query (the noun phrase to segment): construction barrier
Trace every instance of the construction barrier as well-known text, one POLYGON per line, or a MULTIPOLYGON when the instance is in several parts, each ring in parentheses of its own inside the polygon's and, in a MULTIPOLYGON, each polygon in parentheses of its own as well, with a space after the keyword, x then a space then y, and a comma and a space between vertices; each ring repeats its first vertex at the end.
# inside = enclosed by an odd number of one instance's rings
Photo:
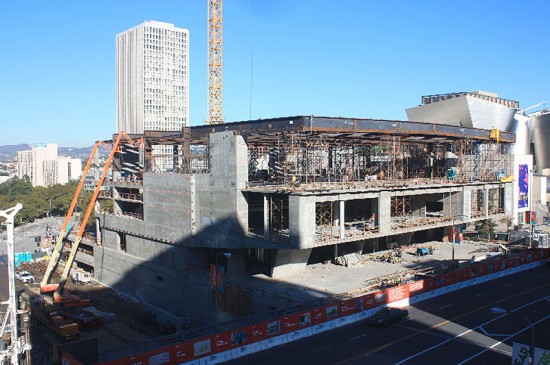
MULTIPOLYGON (((481 261, 473 264, 469 267, 378 291, 355 298, 293 314, 289 314, 260 323, 164 348, 139 354, 123 359, 101 362, 100 365, 179 365, 183 364, 202 365, 220 363, 328 330, 367 318, 377 311, 379 307, 391 304, 395 306, 404 306, 456 290, 541 265, 541 260, 550 255, 550 249, 543 249, 509 257, 500 256, 488 262, 481 261)), ((65 353, 62 364, 77 365, 82 364, 65 353)))

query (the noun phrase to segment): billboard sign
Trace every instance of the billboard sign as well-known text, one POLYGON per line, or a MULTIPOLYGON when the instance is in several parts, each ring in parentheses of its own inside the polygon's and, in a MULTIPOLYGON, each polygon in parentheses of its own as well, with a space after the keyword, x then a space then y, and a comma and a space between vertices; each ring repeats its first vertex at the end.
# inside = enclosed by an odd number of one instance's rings
POLYGON ((529 168, 527 164, 519 164, 518 183, 519 189, 518 204, 518 208, 528 208, 528 202, 529 180, 529 168))

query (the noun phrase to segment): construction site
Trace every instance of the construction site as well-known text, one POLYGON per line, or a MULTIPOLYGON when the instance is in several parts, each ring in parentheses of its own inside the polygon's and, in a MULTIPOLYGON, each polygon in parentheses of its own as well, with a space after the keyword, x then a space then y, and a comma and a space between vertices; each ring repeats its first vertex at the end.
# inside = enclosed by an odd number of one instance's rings
POLYGON ((412 244, 444 240, 449 226, 464 227, 469 223, 491 218, 496 221, 512 212, 512 156, 509 151, 514 135, 501 131, 498 141, 486 130, 407 122, 313 117, 307 116, 192 127, 176 133, 147 132, 138 144, 121 141, 113 156, 112 166, 102 184, 98 184, 97 239, 80 243, 76 262, 93 272, 96 279, 138 300, 179 326, 190 320, 207 324, 216 321, 216 312, 228 312, 223 317, 241 316, 269 310, 273 305, 254 300, 254 287, 247 284, 244 296, 236 283, 235 295, 224 294, 215 310, 209 274, 211 265, 224 266, 226 282, 237 282, 262 275, 283 281, 304 271, 308 265, 329 261, 344 262, 350 254, 374 253, 412 244), (172 146, 173 155, 156 155, 152 152, 155 145, 172 146))
MULTIPOLYGON (((80 338, 81 330, 102 330, 83 339, 94 342, 90 360, 70 363, 100 363, 227 330, 325 304, 354 299, 418 280, 448 274, 517 249, 522 252, 521 264, 542 259, 548 252, 533 254, 532 216, 537 212, 546 216, 546 177, 535 180, 533 157, 519 108, 519 103, 482 91, 422 96, 423 105, 408 110, 408 121, 314 116, 297 116, 224 123, 221 106, 221 0, 209 0, 209 116, 206 125, 184 126, 178 131, 145 130, 140 134, 115 133, 111 140, 96 141, 64 222, 57 230, 48 260, 23 266, 40 280, 40 287, 22 301, 26 309, 55 335, 47 339, 57 345, 80 338), (480 222, 506 222, 502 237, 495 242, 464 241, 463 234, 480 222), (77 217, 74 213, 86 181, 92 195, 90 203, 77 217), (525 238, 509 240, 509 230, 526 224, 531 231, 527 246, 525 238), (67 308, 87 306, 88 314, 67 308), (85 228, 93 216, 95 229, 85 228), (107 149, 106 159, 98 152, 107 149), (535 185, 539 194, 532 196, 535 185)), ((67 354, 82 352, 92 342, 72 348, 61 346, 67 354)), ((521 259, 511 256, 513 266, 521 259)))

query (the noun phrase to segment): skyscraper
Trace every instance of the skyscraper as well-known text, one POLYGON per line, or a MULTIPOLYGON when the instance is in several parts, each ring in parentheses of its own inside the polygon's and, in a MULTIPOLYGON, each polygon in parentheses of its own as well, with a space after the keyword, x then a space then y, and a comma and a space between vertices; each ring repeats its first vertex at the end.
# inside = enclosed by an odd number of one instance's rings
POLYGON ((141 134, 144 130, 167 131, 181 131, 183 126, 189 125, 189 31, 164 22, 148 21, 117 35, 116 40, 116 87, 117 109, 117 132, 123 132, 141 134))

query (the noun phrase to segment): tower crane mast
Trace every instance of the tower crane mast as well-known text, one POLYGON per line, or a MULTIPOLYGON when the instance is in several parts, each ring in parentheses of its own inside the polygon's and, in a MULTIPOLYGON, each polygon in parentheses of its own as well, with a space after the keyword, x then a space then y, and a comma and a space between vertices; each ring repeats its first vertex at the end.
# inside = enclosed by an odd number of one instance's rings
POLYGON ((223 122, 222 96, 223 98, 222 80, 222 0, 208 0, 208 117, 206 121, 207 124, 219 124, 223 122))

